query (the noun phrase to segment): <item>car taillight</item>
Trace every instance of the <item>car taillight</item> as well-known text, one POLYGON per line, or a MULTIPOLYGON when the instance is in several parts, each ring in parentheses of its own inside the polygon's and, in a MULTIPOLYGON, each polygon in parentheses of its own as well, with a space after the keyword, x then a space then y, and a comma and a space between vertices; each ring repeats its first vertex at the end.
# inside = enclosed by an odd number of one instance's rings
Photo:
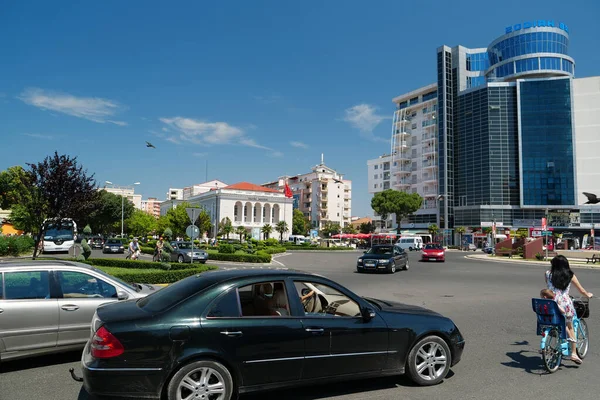
POLYGON ((111 358, 123 354, 124 348, 117 338, 103 326, 96 331, 92 338, 91 345, 91 355, 95 358, 111 358))

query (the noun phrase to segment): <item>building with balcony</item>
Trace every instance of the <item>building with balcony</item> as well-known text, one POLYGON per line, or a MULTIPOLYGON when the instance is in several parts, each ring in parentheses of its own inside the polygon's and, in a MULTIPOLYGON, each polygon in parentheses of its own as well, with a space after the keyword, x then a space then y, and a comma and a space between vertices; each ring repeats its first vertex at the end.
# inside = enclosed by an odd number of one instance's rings
POLYGON ((183 189, 173 188, 169 188, 166 195, 166 200, 183 200, 183 189))
POLYGON ((293 176, 283 176, 274 181, 262 184, 261 186, 283 192, 286 182, 293 192, 294 208, 302 211, 313 229, 321 229, 326 222, 338 223, 343 228, 351 223, 352 189, 352 181, 345 179, 342 174, 324 164, 324 159, 322 154, 321 163, 311 168, 311 172, 293 176))
POLYGON ((111 186, 105 186, 98 189, 99 190, 104 190, 110 193, 125 197, 129 201, 133 204, 136 209, 142 210, 142 195, 138 194, 135 194, 135 187, 127 186, 109 185, 111 186))
POLYGON ((142 200, 141 203, 141 209, 147 213, 155 217, 156 218, 160 217, 160 210, 161 204, 162 202, 156 198, 149 198, 146 200, 142 200))

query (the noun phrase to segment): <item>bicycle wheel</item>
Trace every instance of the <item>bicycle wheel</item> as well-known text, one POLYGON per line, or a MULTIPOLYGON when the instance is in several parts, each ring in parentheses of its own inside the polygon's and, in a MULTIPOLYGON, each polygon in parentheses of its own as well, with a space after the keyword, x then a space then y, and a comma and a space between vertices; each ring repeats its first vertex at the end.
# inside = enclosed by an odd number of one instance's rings
POLYGON ((559 332, 557 328, 552 328, 548 333, 546 339, 545 347, 542 352, 543 359, 546 370, 550 373, 557 371, 561 363, 562 357, 561 341, 559 332))
POLYGON ((588 352, 589 346, 589 332, 587 324, 584 319, 580 319, 579 322, 577 334, 577 343, 576 348, 578 356, 582 359, 584 359, 588 352))

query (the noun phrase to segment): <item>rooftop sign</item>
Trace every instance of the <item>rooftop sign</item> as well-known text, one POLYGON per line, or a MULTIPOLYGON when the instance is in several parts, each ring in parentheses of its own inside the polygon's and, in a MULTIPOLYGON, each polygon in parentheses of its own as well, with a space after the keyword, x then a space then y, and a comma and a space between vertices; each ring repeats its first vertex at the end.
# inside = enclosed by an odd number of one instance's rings
POLYGON ((513 25, 505 28, 505 34, 506 34, 524 29, 528 29, 536 27, 557 27, 563 30, 568 33, 569 31, 568 26, 561 22, 557 26, 553 20, 532 20, 534 21, 529 21, 513 25))

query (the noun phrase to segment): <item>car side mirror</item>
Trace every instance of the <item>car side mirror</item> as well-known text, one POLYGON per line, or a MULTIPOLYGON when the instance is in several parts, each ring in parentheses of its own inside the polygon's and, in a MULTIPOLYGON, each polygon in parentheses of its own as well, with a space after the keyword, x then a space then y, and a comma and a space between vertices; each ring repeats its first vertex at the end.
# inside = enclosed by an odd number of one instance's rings
POLYGON ((363 254, 366 254, 367 252, 368 251, 363 251, 363 254))
POLYGON ((361 309, 361 314, 364 322, 368 322, 377 316, 374 310, 370 308, 366 307, 365 307, 361 309))
POLYGON ((119 300, 126 300, 130 297, 129 296, 126 292, 122 291, 118 291, 117 294, 118 301, 119 300))

